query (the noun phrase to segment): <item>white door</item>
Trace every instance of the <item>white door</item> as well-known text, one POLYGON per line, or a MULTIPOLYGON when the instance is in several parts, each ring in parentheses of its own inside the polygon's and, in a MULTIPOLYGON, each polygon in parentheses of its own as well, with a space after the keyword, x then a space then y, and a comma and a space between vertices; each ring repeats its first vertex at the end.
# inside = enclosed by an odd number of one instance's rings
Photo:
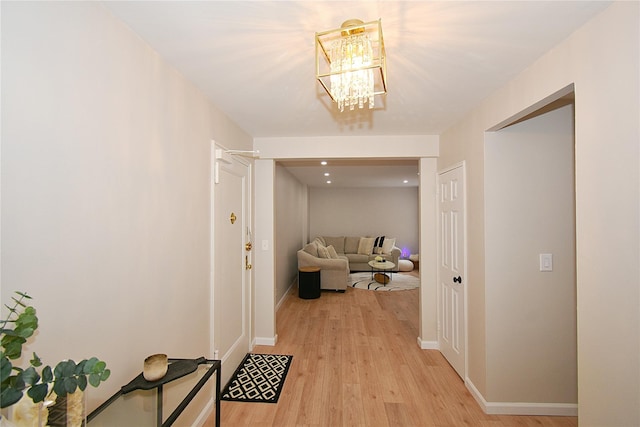
POLYGON ((224 161, 214 160, 214 173, 212 216, 213 214, 213 320, 214 348, 217 352, 217 356, 222 362, 222 384, 225 384, 250 349, 250 276, 251 250, 247 245, 251 237, 249 216, 250 208, 250 169, 248 165, 236 157, 225 156, 224 161))
POLYGON ((465 376, 465 345, 466 341, 465 302, 465 222, 464 202, 465 198, 464 187, 464 164, 439 174, 439 211, 440 217, 438 290, 439 310, 438 316, 439 346, 441 352, 463 380, 465 376))

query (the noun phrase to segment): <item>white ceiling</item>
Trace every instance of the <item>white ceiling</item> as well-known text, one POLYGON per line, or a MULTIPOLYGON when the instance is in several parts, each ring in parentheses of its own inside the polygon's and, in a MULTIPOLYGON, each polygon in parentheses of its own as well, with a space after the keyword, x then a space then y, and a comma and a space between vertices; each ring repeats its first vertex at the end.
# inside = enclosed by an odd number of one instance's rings
POLYGON ((175 68, 195 84, 212 102, 253 137, 296 136, 440 134, 495 90, 499 88, 607 6, 609 2, 580 1, 205 1, 107 1, 102 4, 124 22, 175 68), (369 21, 381 18, 388 60, 388 95, 376 100, 377 109, 339 113, 315 79, 314 32, 337 28, 350 17, 369 21))
POLYGON ((418 160, 329 160, 327 165, 321 165, 320 160, 310 160, 308 161, 289 161, 282 163, 298 180, 312 187, 325 187, 329 185, 334 187, 418 187, 418 160), (330 185, 326 181, 331 181, 330 185), (326 172, 330 175, 325 176, 326 172))

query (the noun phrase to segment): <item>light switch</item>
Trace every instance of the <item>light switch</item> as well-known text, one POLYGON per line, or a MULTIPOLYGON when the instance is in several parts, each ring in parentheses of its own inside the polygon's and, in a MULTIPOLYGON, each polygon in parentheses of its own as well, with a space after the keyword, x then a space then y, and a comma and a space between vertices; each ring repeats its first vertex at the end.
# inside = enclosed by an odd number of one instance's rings
POLYGON ((540 270, 542 272, 548 272, 553 271, 553 255, 548 253, 543 253, 545 254, 539 254, 540 270))
POLYGON ((267 251, 269 248, 269 244, 268 240, 262 240, 261 243, 261 247, 263 251, 267 251))

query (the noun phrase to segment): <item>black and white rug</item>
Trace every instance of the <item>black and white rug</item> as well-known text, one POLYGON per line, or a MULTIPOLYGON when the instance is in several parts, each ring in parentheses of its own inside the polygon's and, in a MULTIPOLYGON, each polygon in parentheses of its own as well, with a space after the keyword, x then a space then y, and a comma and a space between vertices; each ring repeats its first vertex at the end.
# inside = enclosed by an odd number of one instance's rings
POLYGON ((420 287, 420 278, 407 274, 394 273, 391 275, 391 279, 387 284, 383 285, 372 278, 371 272, 359 272, 350 274, 350 282, 352 287, 354 288, 378 291, 396 291, 414 289, 420 287))
POLYGON ((253 402, 276 403, 280 395, 288 371, 293 357, 294 356, 288 355, 258 354, 248 353, 226 386, 222 393, 222 400, 232 401, 253 402))

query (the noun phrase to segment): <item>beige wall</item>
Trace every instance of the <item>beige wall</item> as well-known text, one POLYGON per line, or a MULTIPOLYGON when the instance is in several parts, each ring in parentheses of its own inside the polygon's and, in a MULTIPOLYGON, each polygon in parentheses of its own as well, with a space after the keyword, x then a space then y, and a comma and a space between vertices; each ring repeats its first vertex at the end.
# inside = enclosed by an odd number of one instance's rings
POLYGON ((47 363, 93 356, 103 357, 112 371, 111 379, 90 394, 91 405, 104 400, 140 372, 144 357, 161 351, 175 357, 211 356, 209 256, 210 236, 210 139, 231 148, 250 149, 253 141, 132 32, 96 2, 52 3, 2 2, 2 257, 2 303, 8 301, 14 289, 31 293, 41 321, 39 333, 26 352, 36 351, 47 363))
POLYGON ((326 236, 379 236, 384 235, 390 238, 396 238, 396 246, 407 249, 414 253, 418 253, 419 249, 418 204, 418 187, 395 187, 393 188, 311 188, 309 193, 310 217, 309 229, 311 238, 319 235, 326 236))
POLYGON ((301 183, 283 167, 276 164, 275 191, 275 210, 276 232, 275 244, 276 262, 276 303, 280 302, 289 288, 296 279, 298 270, 297 263, 297 252, 306 241, 308 220, 307 187, 301 183))
POLYGON ((485 299, 488 295, 485 273, 484 158, 485 131, 517 115, 564 88, 575 84, 577 284, 579 417, 581 426, 640 426, 640 301, 639 238, 639 116, 639 2, 616 2, 533 64, 520 75, 485 101, 465 118, 442 135, 439 169, 465 159, 468 165, 468 205, 469 363, 468 378, 485 397, 497 379, 487 369, 489 326, 485 299))

